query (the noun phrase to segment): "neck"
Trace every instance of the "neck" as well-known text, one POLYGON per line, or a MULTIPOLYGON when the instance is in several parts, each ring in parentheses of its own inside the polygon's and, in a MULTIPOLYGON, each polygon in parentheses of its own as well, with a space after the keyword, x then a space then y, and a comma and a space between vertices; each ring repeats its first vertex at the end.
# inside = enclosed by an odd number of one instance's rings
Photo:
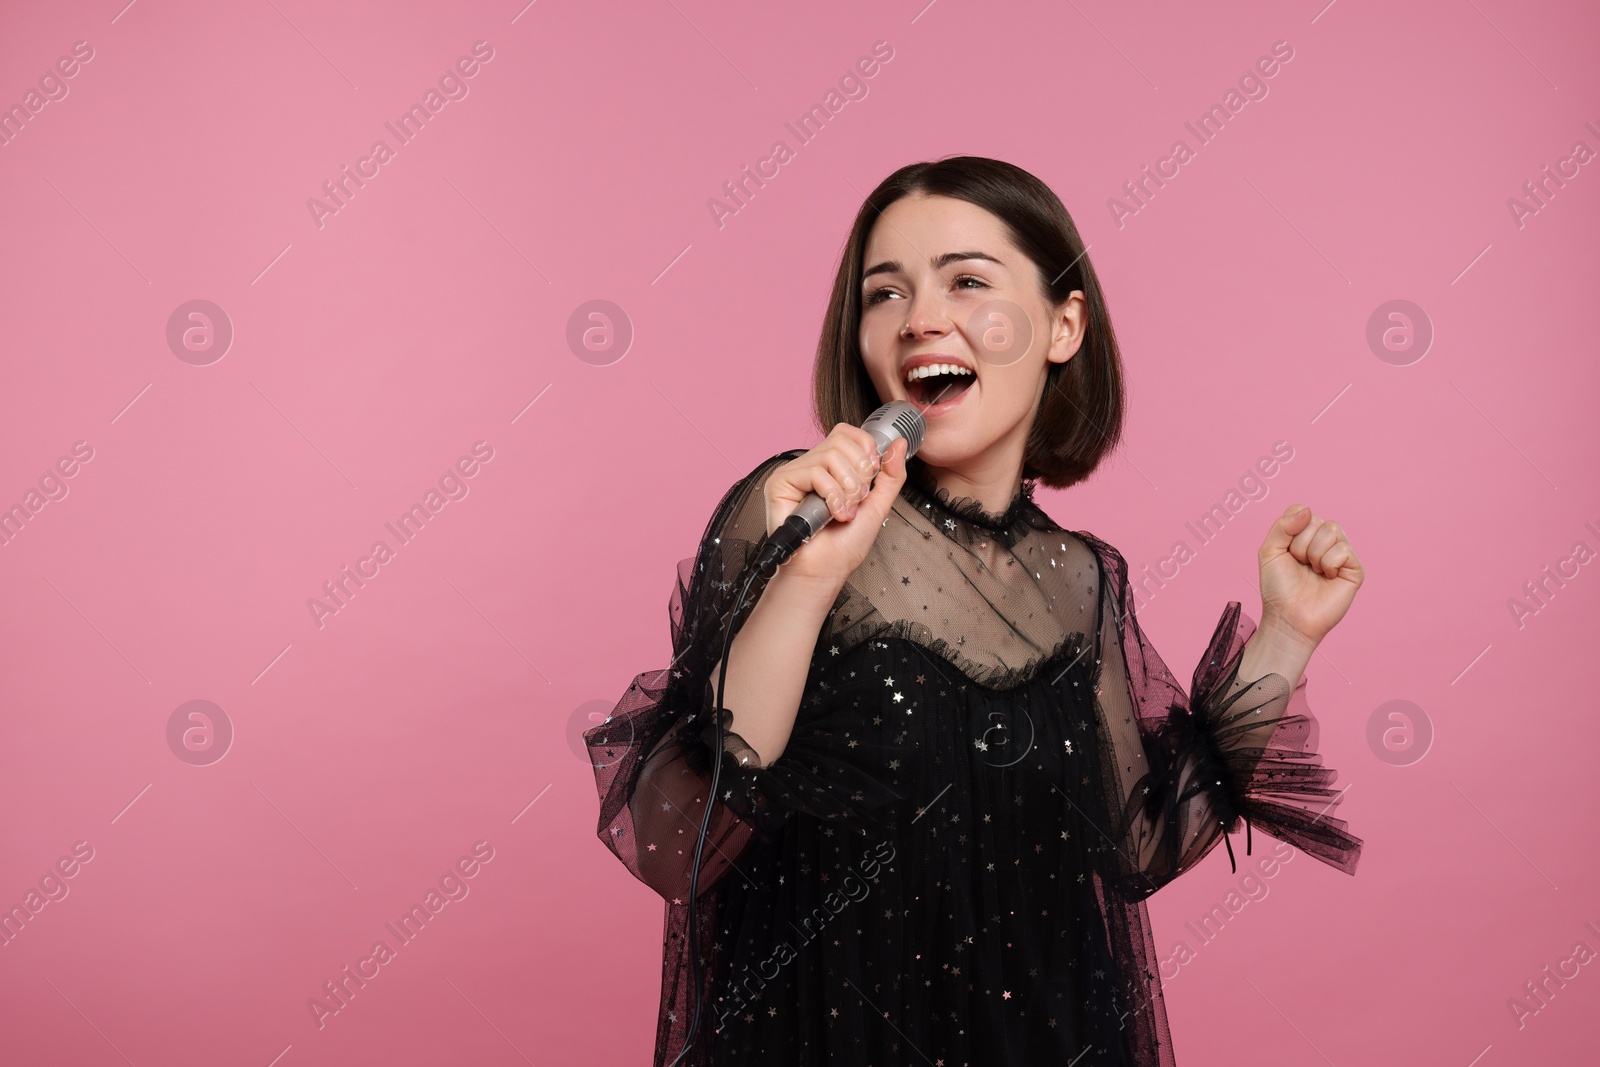
POLYGON ((924 463, 928 476, 953 498, 968 497, 978 502, 979 506, 991 514, 1003 514, 1021 489, 1022 481, 1022 464, 1020 456, 980 455, 957 466, 942 467, 924 463))

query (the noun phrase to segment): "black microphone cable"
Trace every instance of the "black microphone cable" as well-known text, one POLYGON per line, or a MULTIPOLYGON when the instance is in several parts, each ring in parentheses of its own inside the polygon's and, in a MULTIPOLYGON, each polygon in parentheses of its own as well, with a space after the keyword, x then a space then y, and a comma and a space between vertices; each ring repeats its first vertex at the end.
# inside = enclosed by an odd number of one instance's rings
POLYGON ((683 1047, 668 1067, 677 1067, 692 1046, 702 1010, 703 983, 698 934, 699 918, 697 912, 700 871, 704 847, 708 837, 722 769, 724 741, 723 708, 725 681, 733 638, 743 623, 738 615, 758 574, 770 579, 781 563, 787 560, 810 535, 810 529, 795 523, 785 523, 765 539, 753 566, 744 580, 734 601, 722 649, 713 715, 714 719, 711 781, 705 811, 698 834, 691 870, 688 906, 689 918, 689 947, 695 998, 695 1005, 683 1047))
MULTIPOLYGON (((682 1050, 668 1067, 677 1067, 691 1049, 703 1008, 703 980, 699 948, 697 912, 700 868, 719 786, 724 753, 723 698, 732 640, 743 623, 738 615, 758 574, 770 579, 781 565, 831 519, 827 505, 818 494, 811 492, 785 521, 765 539, 734 600, 723 645, 714 706, 712 769, 709 794, 697 839, 690 876, 689 901, 689 948, 695 998, 695 1006, 682 1050)), ((875 410, 862 427, 875 429, 881 457, 897 435, 907 439, 907 459, 919 449, 926 429, 920 409, 908 401, 892 401, 875 410)))
POLYGON ((768 552, 770 542, 763 546, 761 555, 742 584, 735 600, 723 645, 714 709, 714 746, 710 787, 695 849, 691 871, 688 907, 689 917, 689 948, 694 988, 695 1004, 683 1048, 668 1067, 676 1067, 692 1047, 702 1009, 703 983, 698 937, 699 918, 697 912, 700 870, 704 846, 707 840, 722 769, 724 740, 723 711, 724 688, 732 640, 742 623, 738 614, 757 575, 764 574, 770 577, 778 564, 769 561, 777 554, 768 552))

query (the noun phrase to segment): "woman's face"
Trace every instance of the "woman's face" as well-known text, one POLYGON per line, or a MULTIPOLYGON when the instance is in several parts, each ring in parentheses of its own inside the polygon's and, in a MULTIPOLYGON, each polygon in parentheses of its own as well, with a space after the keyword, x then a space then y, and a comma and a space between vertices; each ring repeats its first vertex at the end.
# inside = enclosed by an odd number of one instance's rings
POLYGON ((918 457, 939 468, 971 467, 970 476, 999 477, 1002 470, 1018 471, 1050 363, 1067 361, 1076 353, 1083 335, 1086 305, 1078 290, 1058 309, 1046 302, 1039 270, 1007 237, 1004 222, 971 202, 940 195, 912 195, 896 201, 874 222, 864 253, 859 343, 866 369, 881 400, 906 399, 922 407, 927 429, 918 457), (917 369, 936 364, 957 367, 955 374, 917 369))

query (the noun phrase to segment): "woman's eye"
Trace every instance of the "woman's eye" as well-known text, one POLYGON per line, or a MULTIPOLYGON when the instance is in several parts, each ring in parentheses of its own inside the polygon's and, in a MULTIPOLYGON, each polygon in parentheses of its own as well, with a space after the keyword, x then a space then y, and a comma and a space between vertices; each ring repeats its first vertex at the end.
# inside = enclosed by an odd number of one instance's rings
MULTIPOLYGON (((883 286, 870 292, 863 299, 864 305, 870 306, 880 303, 894 295, 893 290, 883 286)), ((975 276, 969 275, 960 275, 952 281, 959 288, 966 288, 961 283, 968 282, 976 283, 975 288, 988 288, 987 283, 975 276)))

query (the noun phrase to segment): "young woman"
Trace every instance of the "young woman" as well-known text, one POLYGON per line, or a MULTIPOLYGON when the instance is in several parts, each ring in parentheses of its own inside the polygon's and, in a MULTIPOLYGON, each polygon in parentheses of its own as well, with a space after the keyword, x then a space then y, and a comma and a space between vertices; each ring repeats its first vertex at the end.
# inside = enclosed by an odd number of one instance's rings
POLYGON ((1294 504, 1272 523, 1260 550, 1261 626, 1228 602, 1186 694, 1139 629, 1124 557, 1089 532, 1063 530, 1032 500, 1035 482, 1062 489, 1086 479, 1119 438, 1124 400, 1119 354, 1103 294, 1071 217, 1048 187, 1022 169, 991 159, 960 157, 903 167, 881 184, 860 209, 841 258, 817 356, 814 402, 824 441, 770 457, 725 494, 672 597, 673 664, 638 676, 606 723, 586 734, 601 796, 599 835, 631 871, 668 901, 656 1065, 670 1063, 683 1050, 695 1004, 688 935, 693 922, 703 963, 702 1016, 683 1064, 1174 1064, 1144 898, 1202 858, 1242 820, 1253 825, 1350 874, 1362 845, 1331 812, 1338 795, 1318 755, 1301 673, 1315 647, 1347 611, 1364 573, 1340 526, 1294 504), (733 602, 761 542, 815 489, 835 518, 774 574, 751 585, 728 658, 719 794, 692 909, 688 886, 710 778, 717 673, 733 602), (898 440, 881 459, 860 422, 894 398, 923 408, 926 438, 913 458, 898 440))

